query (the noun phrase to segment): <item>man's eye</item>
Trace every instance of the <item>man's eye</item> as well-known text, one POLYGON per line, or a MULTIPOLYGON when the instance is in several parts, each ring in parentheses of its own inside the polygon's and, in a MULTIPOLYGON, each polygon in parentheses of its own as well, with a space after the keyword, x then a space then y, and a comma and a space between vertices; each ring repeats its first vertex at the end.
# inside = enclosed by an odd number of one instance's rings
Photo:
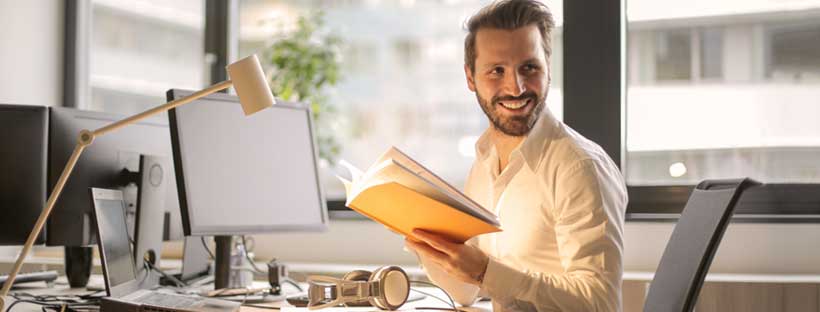
POLYGON ((496 67, 491 70, 490 74, 497 75, 503 74, 504 73, 504 69, 501 67, 496 67))
POLYGON ((529 64, 525 65, 524 64, 523 70, 526 72, 534 72, 538 70, 539 68, 537 65, 529 64))

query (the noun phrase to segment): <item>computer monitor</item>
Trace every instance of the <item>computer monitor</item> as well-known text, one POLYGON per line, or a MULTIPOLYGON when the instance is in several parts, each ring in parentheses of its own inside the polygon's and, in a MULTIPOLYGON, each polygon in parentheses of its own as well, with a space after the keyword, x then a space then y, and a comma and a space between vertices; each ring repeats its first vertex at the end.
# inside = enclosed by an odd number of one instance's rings
MULTIPOLYGON (((185 235, 234 235, 286 231, 322 231, 327 226, 327 211, 319 179, 310 110, 302 106, 279 101, 272 107, 250 116, 244 116, 237 97, 225 94, 214 94, 198 100, 194 103, 171 110, 169 116, 180 206, 185 235)), ((189 95, 189 91, 169 90, 169 101, 189 95)))
POLYGON ((151 267, 160 267, 163 238, 164 204, 169 183, 175 183, 173 175, 169 172, 171 167, 172 159, 162 156, 140 155, 140 168, 138 176, 139 181, 137 201, 137 206, 133 239, 134 247, 134 258, 135 266, 141 276, 140 287, 144 289, 150 289, 159 284, 160 274, 155 274, 151 267))
MULTIPOLYGON (((41 106, 9 105, 0 105, 0 141, 4 146, 0 155, 0 215, 0 245, 23 245, 37 220, 45 205, 46 183, 46 171, 48 132, 48 108, 41 106)), ((37 244, 43 244, 43 234, 36 239, 37 244)))
MULTIPOLYGON (((244 116, 237 97, 225 94, 213 94, 188 105, 169 111, 172 144, 183 227, 186 235, 214 235, 216 239, 215 289, 228 287, 231 235, 288 231, 322 231, 327 227, 328 217, 319 177, 315 144, 310 110, 303 106, 279 100, 274 106, 250 116, 244 116)), ((191 91, 169 90, 167 100, 174 100, 189 95, 191 91)))
MULTIPOLYGON (((93 143, 85 149, 55 206, 46 228, 46 244, 54 246, 88 246, 96 243, 92 221, 92 204, 88 195, 88 187, 119 188, 123 190, 128 210, 130 234, 134 234, 133 224, 136 210, 137 183, 126 186, 128 182, 123 180, 123 168, 133 172, 139 171, 140 154, 147 154, 171 157, 170 137, 167 122, 162 119, 151 119, 146 121, 141 121, 95 139, 93 143)), ((88 111, 53 106, 50 111, 48 178, 49 192, 59 176, 76 144, 79 132, 84 129, 94 130, 127 117, 112 113, 88 111)), ((166 192, 165 209, 178 216, 178 201, 175 190, 176 183, 169 183, 166 192)), ((181 226, 181 221, 171 219, 171 223, 175 221, 181 226)))

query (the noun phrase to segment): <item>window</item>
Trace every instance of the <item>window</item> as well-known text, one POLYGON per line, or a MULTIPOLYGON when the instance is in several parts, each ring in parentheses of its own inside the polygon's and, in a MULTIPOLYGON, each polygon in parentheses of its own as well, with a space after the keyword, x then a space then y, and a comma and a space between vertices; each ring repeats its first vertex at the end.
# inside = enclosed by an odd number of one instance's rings
POLYGON ((692 61, 691 56, 692 45, 690 32, 687 30, 682 31, 666 31, 658 32, 656 44, 655 57, 656 78, 660 81, 675 80, 687 80, 691 79, 691 65, 692 61))
MULTIPOLYGON (((327 30, 340 36, 343 42, 341 57, 341 81, 327 93, 337 113, 329 125, 342 147, 339 157, 363 169, 370 164, 391 145, 397 146, 456 186, 462 186, 474 157, 474 143, 489 122, 478 107, 475 97, 467 88, 463 71, 463 41, 466 34, 462 27, 466 19, 490 1, 299 1, 241 0, 240 5, 239 55, 243 56, 253 53, 264 54, 265 48, 276 39, 277 33, 293 29, 294 21, 300 16, 316 10, 323 10, 327 30)), ((558 25, 553 38, 552 74, 553 80, 547 104, 556 116, 562 116, 561 30, 562 2, 548 2, 558 25)), ((341 170, 324 161, 323 180, 328 199, 344 199, 344 189, 334 175, 341 170)))
POLYGON ((801 25, 769 25, 768 40, 769 60, 766 71, 768 79, 794 84, 803 82, 816 83, 820 81, 820 23, 812 21, 801 25))
POLYGON ((627 2, 628 29, 627 56, 628 79, 626 105, 625 177, 630 186, 691 185, 705 179, 749 176, 768 183, 820 183, 820 126, 816 121, 820 113, 820 25, 817 21, 820 5, 817 1, 801 2, 799 11, 794 2, 764 1, 753 6, 741 1, 710 1, 708 5, 700 6, 689 1, 667 0, 635 0, 627 2))
POLYGON ((699 31, 700 55, 700 79, 721 79, 723 75, 723 29, 719 28, 707 28, 699 31))
POLYGON ((80 102, 78 108, 132 114, 165 102, 165 91, 170 88, 199 89, 208 84, 204 73, 206 68, 204 53, 204 0, 165 1, 157 0, 127 1, 105 0, 91 0, 90 37, 88 83, 90 98, 80 102))

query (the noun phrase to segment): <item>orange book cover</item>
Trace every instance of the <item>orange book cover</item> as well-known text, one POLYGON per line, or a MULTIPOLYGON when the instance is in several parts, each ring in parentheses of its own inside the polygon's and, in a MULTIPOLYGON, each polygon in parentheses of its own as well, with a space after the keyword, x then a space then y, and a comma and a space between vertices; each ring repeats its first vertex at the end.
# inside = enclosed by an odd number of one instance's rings
POLYGON ((440 234, 455 242, 463 242, 476 235, 501 231, 497 218, 494 214, 479 205, 394 147, 386 152, 376 163, 364 172, 347 165, 351 172, 352 181, 340 178, 346 186, 348 207, 382 224, 401 235, 412 237, 412 229, 421 229, 440 234))

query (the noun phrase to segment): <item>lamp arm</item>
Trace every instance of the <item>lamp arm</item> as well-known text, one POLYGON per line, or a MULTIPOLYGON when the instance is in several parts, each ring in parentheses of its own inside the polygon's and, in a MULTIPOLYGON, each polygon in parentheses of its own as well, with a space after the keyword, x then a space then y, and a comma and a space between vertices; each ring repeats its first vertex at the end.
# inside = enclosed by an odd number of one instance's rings
POLYGON ((84 149, 88 144, 83 139, 83 137, 88 137, 89 133, 86 131, 82 132, 75 148, 71 155, 65 168, 64 169, 47 201, 46 206, 35 223, 34 228, 30 233, 22 250, 18 256, 14 266, 0 292, 0 311, 2 311, 5 305, 5 300, 11 288, 16 276, 22 267, 26 257, 43 227, 60 194, 84 149))
POLYGON ((30 233, 23 248, 18 256, 14 266, 0 292, 0 311, 4 310, 6 297, 11 289, 13 282, 23 265, 28 254, 44 225, 75 166, 84 149, 93 142, 95 138, 156 114, 172 109, 218 91, 229 88, 232 84, 232 80, 226 80, 196 92, 186 97, 175 100, 111 124, 93 131, 84 130, 80 133, 77 144, 47 201, 46 206, 38 218, 33 229, 30 233))
POLYGON ((200 98, 218 91, 229 88, 232 84, 232 80, 227 80, 208 87, 199 91, 193 93, 186 97, 175 100, 148 110, 143 112, 98 129, 93 132, 94 137, 116 130, 134 122, 138 121, 159 113, 164 112, 179 106, 183 105, 200 98))

